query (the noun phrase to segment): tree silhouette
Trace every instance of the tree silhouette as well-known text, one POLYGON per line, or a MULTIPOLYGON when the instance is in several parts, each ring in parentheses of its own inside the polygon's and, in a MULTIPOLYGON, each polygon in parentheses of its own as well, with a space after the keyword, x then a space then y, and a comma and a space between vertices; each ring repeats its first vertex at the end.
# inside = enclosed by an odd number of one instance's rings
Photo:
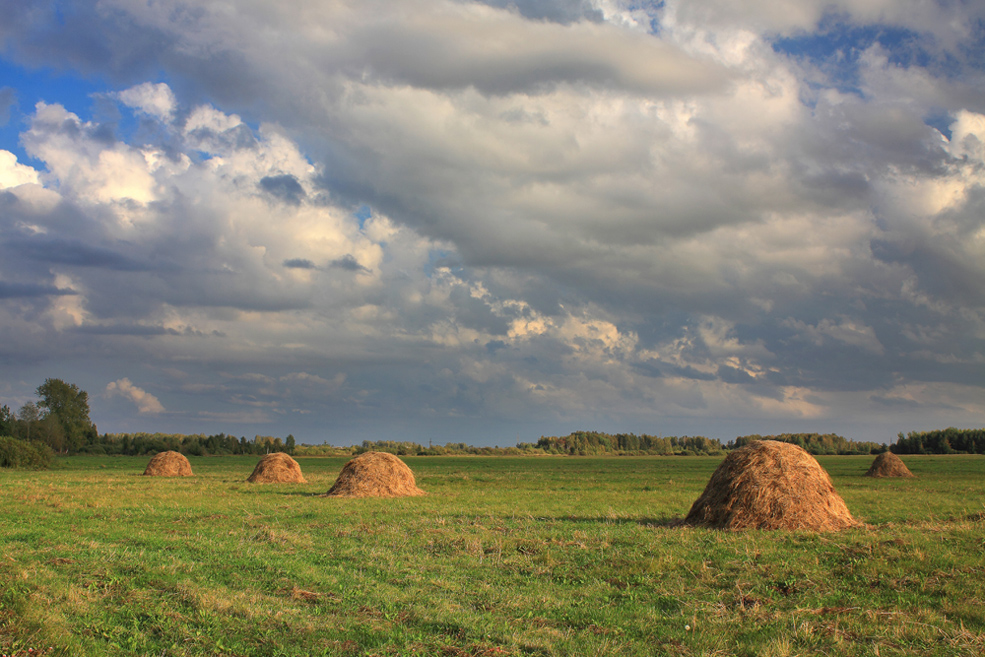
POLYGON ((94 442, 97 437, 97 431, 89 416, 88 394, 76 386, 57 379, 48 378, 36 391, 40 399, 37 406, 44 410, 42 419, 55 419, 64 431, 65 448, 70 451, 76 451, 89 442, 94 442))

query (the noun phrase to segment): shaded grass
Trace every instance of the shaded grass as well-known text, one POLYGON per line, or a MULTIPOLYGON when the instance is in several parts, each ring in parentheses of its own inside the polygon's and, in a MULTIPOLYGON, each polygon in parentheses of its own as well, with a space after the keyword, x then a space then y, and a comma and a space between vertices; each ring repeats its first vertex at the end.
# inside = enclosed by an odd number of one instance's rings
POLYGON ((918 479, 902 481, 865 479, 871 457, 821 457, 850 510, 869 526, 835 534, 736 532, 671 528, 668 522, 685 514, 720 460, 711 458, 576 458, 438 457, 406 459, 428 497, 393 500, 323 498, 345 460, 313 457, 298 459, 309 484, 255 485, 245 483, 256 457, 191 458, 194 479, 140 478, 146 458, 69 458, 53 472, 8 472, 0 480, 5 502, 0 513, 0 653, 25 655, 28 648, 56 655, 796 655, 978 655, 985 651, 985 573, 980 555, 985 544, 985 459, 978 457, 903 457, 918 479))

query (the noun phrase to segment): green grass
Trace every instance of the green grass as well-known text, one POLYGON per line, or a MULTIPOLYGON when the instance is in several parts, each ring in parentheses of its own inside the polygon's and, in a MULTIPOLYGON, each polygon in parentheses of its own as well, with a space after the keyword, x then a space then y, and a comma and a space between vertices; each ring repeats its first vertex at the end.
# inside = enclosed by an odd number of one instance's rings
POLYGON ((918 480, 872 480, 863 476, 871 457, 820 457, 849 507, 868 527, 840 533, 728 532, 672 528, 669 521, 684 515, 720 461, 701 457, 582 458, 436 457, 405 458, 429 496, 394 500, 343 500, 324 497, 345 459, 300 458, 308 485, 253 485, 245 482, 257 457, 192 458, 194 479, 141 478, 147 458, 64 458, 48 472, 0 471, 0 655, 270 655, 809 655, 982 655, 985 647, 985 458, 966 456, 903 457, 918 480))

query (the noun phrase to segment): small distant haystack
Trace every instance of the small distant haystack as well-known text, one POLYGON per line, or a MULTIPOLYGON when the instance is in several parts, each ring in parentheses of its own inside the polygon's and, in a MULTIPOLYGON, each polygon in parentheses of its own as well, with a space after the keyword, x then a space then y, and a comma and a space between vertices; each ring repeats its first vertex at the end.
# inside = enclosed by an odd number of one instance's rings
POLYGON ((897 477, 910 478, 915 477, 898 456, 890 451, 886 451, 877 456, 865 476, 880 478, 897 477))
POLYGON ((147 476, 175 477, 182 476, 193 476, 191 466, 187 458, 178 452, 174 451, 165 451, 157 454, 153 457, 147 466, 143 474, 147 476))
POLYGON ((255 483, 307 483, 302 474, 299 464, 288 454, 280 452, 275 452, 264 456, 258 463, 247 481, 255 483))
POLYGON ((413 473, 406 464, 394 455, 383 452, 367 452, 354 458, 345 464, 335 483, 328 492, 327 496, 352 497, 398 497, 423 495, 426 493, 417 487, 413 473))
POLYGON ((775 441, 764 440, 754 442, 730 453, 715 471, 702 494, 693 505, 684 521, 685 525, 704 526, 719 529, 748 529, 834 531, 856 526, 861 524, 853 518, 842 499, 835 491, 829 476, 812 456, 797 445, 775 441))

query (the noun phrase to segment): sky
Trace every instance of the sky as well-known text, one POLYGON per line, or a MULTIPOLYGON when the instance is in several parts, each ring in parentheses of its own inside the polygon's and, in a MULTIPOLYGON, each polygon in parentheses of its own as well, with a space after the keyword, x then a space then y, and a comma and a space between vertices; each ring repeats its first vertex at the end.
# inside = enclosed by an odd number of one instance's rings
POLYGON ((893 441, 899 432, 985 424, 985 3, 945 0, 710 0, 701 3, 610 0, 240 0, 0 0, 0 402, 17 412, 46 378, 59 378, 85 389, 98 431, 295 436, 299 442, 344 445, 373 439, 506 446, 579 430, 732 438, 753 433, 834 432, 855 440, 893 441))

